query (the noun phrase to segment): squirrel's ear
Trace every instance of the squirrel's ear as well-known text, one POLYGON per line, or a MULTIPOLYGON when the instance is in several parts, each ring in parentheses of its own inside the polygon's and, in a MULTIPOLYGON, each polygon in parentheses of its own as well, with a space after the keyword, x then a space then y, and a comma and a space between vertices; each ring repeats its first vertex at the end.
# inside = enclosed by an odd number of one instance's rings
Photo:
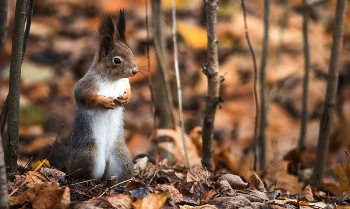
POLYGON ((120 12, 118 20, 116 25, 117 27, 117 36, 120 41, 126 42, 126 33, 125 35, 126 30, 125 17, 124 9, 121 9, 120 12))
POLYGON ((100 22, 98 28, 100 40, 100 50, 99 48, 100 53, 100 57, 102 56, 106 56, 113 47, 114 45, 115 32, 115 28, 111 17, 109 14, 105 14, 101 17, 100 22))

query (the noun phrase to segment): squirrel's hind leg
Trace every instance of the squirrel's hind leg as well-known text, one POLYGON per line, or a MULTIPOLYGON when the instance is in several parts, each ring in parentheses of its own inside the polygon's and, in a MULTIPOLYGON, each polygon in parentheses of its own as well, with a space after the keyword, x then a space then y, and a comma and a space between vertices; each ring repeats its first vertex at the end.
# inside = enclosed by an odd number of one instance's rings
POLYGON ((86 143, 80 145, 80 150, 81 151, 77 150, 76 151, 72 150, 71 155, 69 161, 68 169, 68 173, 67 174, 75 178, 85 178, 87 179, 94 178, 93 174, 93 170, 96 165, 95 164, 95 156, 97 153, 97 147, 95 143, 86 143))

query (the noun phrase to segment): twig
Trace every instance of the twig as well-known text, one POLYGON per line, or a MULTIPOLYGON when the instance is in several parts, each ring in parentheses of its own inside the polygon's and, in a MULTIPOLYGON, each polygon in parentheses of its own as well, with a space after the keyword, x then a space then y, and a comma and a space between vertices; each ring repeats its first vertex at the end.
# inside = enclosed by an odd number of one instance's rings
POLYGON ((96 180, 97 179, 90 179, 92 180, 87 180, 85 181, 72 184, 69 185, 71 186, 76 185, 89 182, 96 180))
POLYGON ((254 130, 254 169, 256 172, 257 168, 257 133, 259 114, 258 96, 257 93, 257 71, 256 58, 249 38, 247 25, 246 16, 246 11, 245 7, 244 0, 241 0, 241 4, 243 12, 244 21, 245 31, 245 35, 252 57, 254 68, 254 88, 253 88, 255 100, 256 112, 254 130))
POLYGON ((174 53, 174 61, 176 78, 177 84, 178 96, 179 116, 179 121, 181 129, 181 133, 184 151, 189 169, 192 169, 192 167, 189 159, 187 147, 185 137, 183 113, 182 104, 182 93, 181 86, 179 69, 178 58, 177 44, 176 31, 176 12, 174 0, 171 0, 172 6, 173 29, 173 33, 174 53))
MULTIPOLYGON (((108 188, 110 189, 115 187, 121 184, 132 181, 135 179, 133 178, 131 179, 129 179, 122 182, 116 184, 108 188)), ((103 192, 99 197, 102 197, 107 191, 107 190, 103 192)))
POLYGON ((36 0, 29 0, 29 5, 27 15, 28 15, 27 18, 26 28, 25 29, 23 41, 22 58, 21 62, 23 62, 27 47, 27 46, 29 35, 30 30, 31 26, 31 22, 33 13, 34 1, 36 0))

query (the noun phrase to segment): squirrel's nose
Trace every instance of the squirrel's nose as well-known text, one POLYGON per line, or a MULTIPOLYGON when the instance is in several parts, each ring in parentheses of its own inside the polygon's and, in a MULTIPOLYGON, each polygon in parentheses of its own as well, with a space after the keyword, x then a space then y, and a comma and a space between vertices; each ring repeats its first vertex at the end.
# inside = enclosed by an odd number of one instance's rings
POLYGON ((137 67, 132 70, 133 75, 135 75, 138 71, 137 67))

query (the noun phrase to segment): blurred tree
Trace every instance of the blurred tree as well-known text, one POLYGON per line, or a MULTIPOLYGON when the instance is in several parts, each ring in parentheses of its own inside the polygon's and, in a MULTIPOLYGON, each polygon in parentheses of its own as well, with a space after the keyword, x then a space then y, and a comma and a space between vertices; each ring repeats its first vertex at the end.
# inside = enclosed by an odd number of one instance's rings
POLYGON ((2 138, 0 134, 0 209, 8 209, 9 207, 8 194, 6 169, 5 165, 3 148, 2 144, 2 138))
POLYGON ((263 45, 261 62, 260 69, 260 99, 261 97, 260 124, 259 139, 260 155, 259 160, 260 164, 259 169, 264 170, 266 165, 266 140, 265 131, 267 124, 267 111, 265 98, 266 98, 265 86, 266 76, 266 66, 268 54, 269 31, 269 27, 270 5, 270 0, 264 0, 264 30, 263 45))
MULTIPOLYGON (((19 111, 20 89, 20 83, 23 46, 24 29, 26 17, 26 11, 27 1, 23 1, 17 0, 16 5, 14 24, 14 31, 13 36, 11 57, 10 74, 9 84, 8 107, 8 131, 9 141, 13 143, 14 148, 18 153, 19 145, 19 111)), ((17 157, 15 151, 12 149, 10 149, 10 153, 8 161, 9 172, 16 172, 17 168, 17 157)))
POLYGON ((299 141, 298 146, 298 150, 302 150, 304 146, 305 142, 305 137, 307 129, 307 123, 308 111, 307 107, 308 97, 309 75, 310 59, 309 45, 308 38, 308 26, 309 8, 307 3, 306 0, 303 0, 303 24, 302 28, 303 32, 304 57, 304 74, 303 87, 302 104, 301 125, 299 141))
POLYGON ((331 49, 330 63, 329 66, 328 79, 324 104, 324 108, 320 123, 318 143, 316 155, 316 159, 314 167, 313 176, 311 179, 311 184, 313 187, 317 187, 323 184, 324 173, 325 169, 328 152, 330 137, 330 132, 333 120, 337 87, 338 87, 339 64, 340 60, 340 54, 342 50, 343 37, 344 33, 344 28, 345 18, 347 6, 347 0, 338 0, 336 7, 333 36, 333 41, 331 49))
MULTIPOLYGON (((173 101, 170 89, 168 71, 168 64, 166 56, 165 43, 165 38, 163 33, 164 25, 163 19, 164 20, 162 8, 162 0, 152 0, 152 15, 154 43, 155 48, 156 52, 157 62, 157 67, 155 83, 155 108, 156 116, 159 118, 158 123, 158 128, 165 129, 171 129, 175 124, 173 112, 173 101)), ((162 155, 167 158, 169 163, 172 164, 172 157, 171 153, 167 152, 166 150, 162 150, 161 156, 162 155)), ((169 137, 163 137, 159 138, 159 142, 169 141, 169 137)))
POLYGON ((7 22, 8 10, 8 0, 1 0, 0 3, 0 57, 2 53, 4 48, 5 43, 6 31, 8 30, 6 30, 8 26, 7 22))
POLYGON ((213 170, 213 141, 214 119, 217 106, 219 102, 219 93, 220 83, 219 74, 218 51, 218 44, 216 28, 217 20, 217 16, 218 0, 205 0, 206 11, 207 31, 207 36, 208 40, 207 45, 207 57, 208 65, 204 67, 203 71, 207 77, 208 81, 208 87, 206 100, 205 113, 202 135, 203 145, 203 162, 208 170, 213 170))

